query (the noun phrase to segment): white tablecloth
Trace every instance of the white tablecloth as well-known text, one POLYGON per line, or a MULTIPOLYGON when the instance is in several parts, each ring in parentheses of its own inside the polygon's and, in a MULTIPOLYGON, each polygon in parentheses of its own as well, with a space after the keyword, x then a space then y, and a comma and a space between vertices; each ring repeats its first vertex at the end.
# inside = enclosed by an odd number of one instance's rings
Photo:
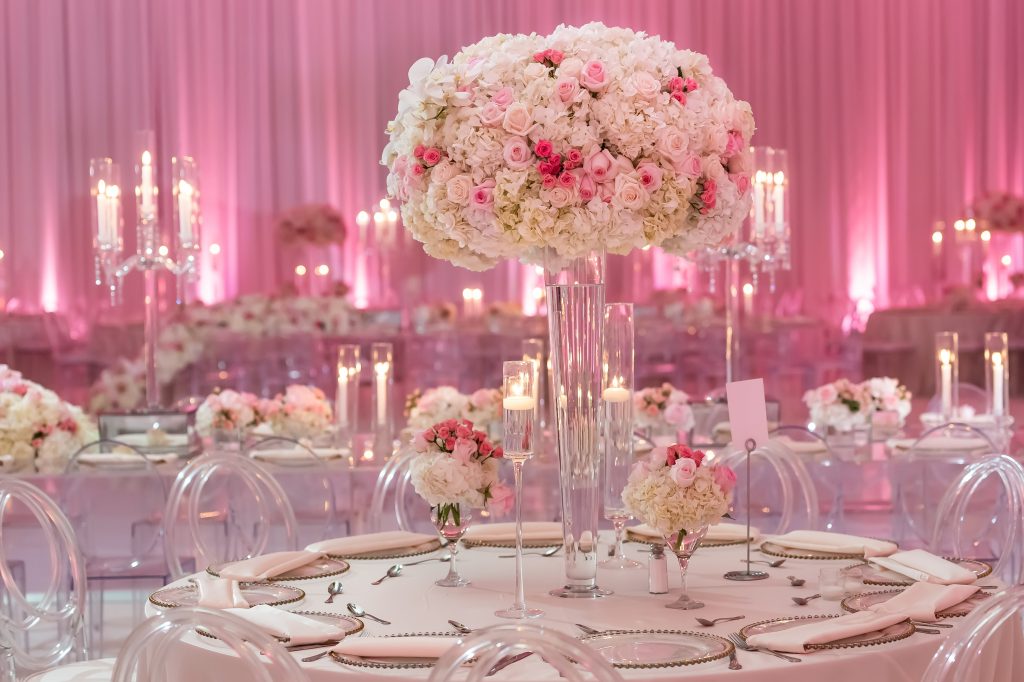
MULTIPOLYGON (((649 595, 646 569, 599 572, 599 584, 614 589, 616 595, 598 600, 567 600, 549 596, 547 590, 559 586, 564 563, 561 558, 527 557, 526 564, 528 604, 545 609, 546 615, 534 622, 578 636, 574 623, 583 623, 596 628, 672 628, 726 635, 744 624, 775 617, 840 612, 839 603, 818 599, 803 607, 796 606, 789 597, 816 593, 818 570, 824 566, 842 566, 842 562, 788 560, 783 568, 769 569, 770 579, 750 583, 728 582, 721 577, 724 572, 742 568, 740 547, 701 548, 691 565, 689 585, 691 595, 708 603, 705 609, 681 612, 663 607, 675 598, 679 582, 678 568, 670 564, 670 595, 649 595), (745 614, 747 619, 702 629, 694 617, 713 618, 745 614), (808 579, 804 588, 789 587, 788 574, 808 579)), ((407 568, 402 575, 375 587, 368 583, 384 574, 391 561, 356 561, 342 579, 346 590, 334 606, 323 604, 329 579, 289 583, 307 591, 307 599, 289 609, 344 611, 346 602, 357 602, 370 612, 395 623, 387 627, 366 620, 366 632, 373 635, 450 630, 446 620, 452 618, 474 628, 503 622, 492 613, 512 603, 513 560, 496 558, 507 550, 480 548, 463 550, 462 573, 474 582, 466 588, 442 588, 433 584, 448 568, 435 562, 407 568)), ((803 656, 800 664, 786 662, 765 654, 738 652, 743 671, 729 671, 727 659, 697 666, 648 671, 623 670, 626 680, 661 680, 683 678, 696 681, 745 680, 769 682, 919 682, 928 663, 943 638, 954 628, 939 635, 916 634, 908 639, 884 646, 817 652, 803 656)), ((192 682, 222 682, 226 655, 208 642, 189 644, 194 650, 175 658, 181 668, 178 678, 192 682)), ((342 666, 328 659, 305 665, 313 682, 334 682, 385 677, 404 680, 426 680, 427 671, 379 671, 342 666)), ((557 680, 557 673, 532 657, 505 669, 495 679, 524 680, 557 680)), ((628 553, 646 563, 641 545, 628 544, 628 553)), ((310 652, 297 652, 295 656, 308 656, 310 652)))

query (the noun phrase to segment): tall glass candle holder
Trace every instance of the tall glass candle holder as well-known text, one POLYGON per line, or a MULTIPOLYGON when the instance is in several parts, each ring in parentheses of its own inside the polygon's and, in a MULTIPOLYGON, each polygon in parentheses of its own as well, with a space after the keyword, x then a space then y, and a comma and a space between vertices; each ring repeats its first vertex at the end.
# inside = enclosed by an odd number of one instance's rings
POLYGON ((945 420, 955 419, 958 406, 958 332, 938 332, 935 337, 936 383, 937 394, 940 398, 940 413, 945 420))
POLYGON ((112 304, 116 304, 119 290, 117 283, 117 270, 121 253, 123 249, 123 234, 120 167, 111 159, 106 157, 90 159, 90 192, 92 199, 92 210, 95 229, 93 238, 96 269, 96 284, 109 287, 112 304))
POLYGON ((200 190, 197 166, 193 158, 186 156, 172 157, 172 203, 174 220, 177 266, 184 269, 187 275, 177 278, 179 304, 185 300, 185 284, 195 279, 198 273, 198 259, 201 252, 200 190))
POLYGON ((622 501, 622 492, 627 482, 633 462, 634 307, 629 303, 611 303, 604 306, 604 347, 602 367, 602 396, 605 410, 604 421, 604 517, 612 522, 615 530, 615 555, 601 562, 601 568, 617 569, 638 568, 641 564, 624 556, 623 544, 626 522, 632 517, 622 501))
POLYGON ((392 453, 394 432, 391 394, 393 389, 394 367, 393 347, 391 343, 379 342, 371 345, 371 366, 373 373, 373 397, 374 453, 378 460, 389 458, 392 453))
POLYGON ((522 505, 523 465, 534 455, 534 432, 536 421, 536 399, 537 367, 533 360, 507 361, 503 363, 503 444, 505 457, 513 461, 515 484, 516 527, 516 563, 515 567, 516 595, 514 604, 508 608, 494 612, 498 617, 520 619, 532 618, 543 615, 543 611, 526 607, 523 568, 522 505))
POLYGON ((546 426, 546 418, 545 411, 546 401, 545 396, 547 371, 543 371, 545 367, 545 347, 544 340, 540 338, 527 338, 522 341, 523 360, 533 362, 536 369, 535 380, 533 384, 533 397, 536 403, 535 412, 536 428, 542 433, 546 426))
POLYGON ((985 334, 985 368, 987 403, 988 413, 997 419, 1005 417, 1008 412, 1009 396, 1008 335, 1004 332, 990 332, 985 334))
POLYGON ((354 453, 355 437, 358 427, 358 410, 359 384, 361 371, 360 348, 358 344, 343 344, 339 346, 336 368, 337 386, 335 402, 336 444, 339 449, 349 455, 354 453))

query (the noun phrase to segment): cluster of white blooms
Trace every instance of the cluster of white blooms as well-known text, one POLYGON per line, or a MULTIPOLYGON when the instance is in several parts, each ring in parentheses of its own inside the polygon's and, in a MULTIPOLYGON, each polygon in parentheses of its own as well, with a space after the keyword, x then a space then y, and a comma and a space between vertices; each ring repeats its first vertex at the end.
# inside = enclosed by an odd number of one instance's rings
POLYGON ((60 471, 74 452, 84 445, 98 439, 97 429, 80 408, 64 401, 54 392, 26 379, 18 372, 0 364, 0 454, 12 455, 18 468, 34 463, 39 470, 45 472, 60 471))
POLYGON ((803 399, 809 410, 811 420, 814 424, 845 432, 869 424, 873 412, 888 411, 898 413, 901 425, 911 411, 911 393, 895 378, 879 377, 856 383, 844 378, 821 386, 806 392, 803 399))
POLYGON ((694 427, 694 417, 688 394, 675 388, 670 383, 665 383, 658 387, 646 388, 634 394, 634 423, 639 428, 656 428, 666 425, 671 427, 677 431, 688 431, 694 427))
POLYGON ((899 380, 891 377, 876 377, 867 380, 863 383, 872 412, 894 412, 898 415, 901 426, 910 413, 912 408, 911 401, 912 395, 905 385, 900 384, 899 380))
POLYGON ((729 467, 705 463, 703 452, 691 450, 682 444, 665 447, 655 448, 648 460, 642 460, 634 465, 622 496, 623 501, 634 517, 659 531, 666 537, 684 531, 691 533, 719 521, 728 511, 736 479, 734 472, 729 467))
POLYGON ((397 116, 390 123, 382 163, 389 168, 388 189, 402 204, 403 222, 429 255, 480 271, 508 258, 549 265, 599 249, 620 254, 651 244, 681 255, 698 247, 719 245, 749 213, 751 158, 748 145, 755 126, 749 104, 735 99, 723 80, 713 74, 706 56, 631 30, 593 23, 580 27, 559 26, 550 36, 498 34, 465 48, 451 59, 419 59, 409 71, 410 85, 400 93, 397 116))
POLYGON ((292 385, 272 399, 263 399, 251 393, 226 390, 207 396, 196 412, 196 430, 202 437, 208 437, 215 431, 236 432, 244 435, 259 429, 268 433, 294 438, 307 438, 316 436, 326 430, 332 423, 332 408, 323 391, 314 386, 292 385))
POLYGON ((333 417, 332 407, 324 392, 318 387, 295 384, 287 387, 284 393, 277 396, 274 401, 275 405, 269 416, 275 434, 296 438, 311 437, 322 433, 331 426, 333 417))
POLYGON ((441 386, 412 394, 407 401, 408 427, 418 430, 422 430, 440 422, 452 419, 466 419, 486 429, 502 419, 502 396, 500 390, 483 388, 467 395, 450 386, 441 386))

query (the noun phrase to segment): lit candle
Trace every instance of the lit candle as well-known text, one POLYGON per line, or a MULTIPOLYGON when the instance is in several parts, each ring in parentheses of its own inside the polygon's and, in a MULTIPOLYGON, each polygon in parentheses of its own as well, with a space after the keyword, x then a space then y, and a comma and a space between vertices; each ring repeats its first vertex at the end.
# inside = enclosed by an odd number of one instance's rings
POLYGON ((117 246, 118 236, 118 228, 120 224, 120 188, 116 185, 108 185, 106 188, 106 202, 107 217, 104 225, 107 231, 105 236, 106 244, 112 246, 117 246))
POLYGON ((503 409, 511 411, 518 411, 533 410, 536 405, 536 401, 532 396, 526 395, 511 395, 503 398, 503 409))
POLYGON ((387 382, 390 366, 390 362, 377 362, 374 366, 375 373, 377 418, 377 423, 382 426, 386 425, 387 413, 387 382))
POLYGON ((108 214, 106 190, 106 183, 101 179, 97 182, 96 191, 97 229, 97 241, 100 246, 109 246, 110 244, 107 240, 108 235, 107 222, 109 218, 108 214))
POLYGON ((774 199, 774 213, 777 235, 782 233, 785 220, 784 197, 785 192, 784 187, 785 177, 783 171, 777 171, 774 175, 775 186, 774 190, 775 194, 774 199))
POLYGON ((607 402, 616 403, 623 403, 629 401, 631 397, 631 390, 625 386, 625 380, 621 377, 616 377, 611 379, 611 384, 603 390, 602 395, 603 399, 607 402))
POLYGON ((348 383, 350 375, 349 368, 339 363, 337 370, 336 416, 340 427, 348 427, 347 419, 348 417, 347 404, 348 383))
POLYGON ((152 163, 152 154, 147 150, 142 152, 141 159, 141 210, 145 219, 149 219, 155 214, 153 170, 152 163))
POLYGON ((751 282, 747 282, 742 286, 744 315, 751 316, 753 313, 753 300, 754 288, 751 282))
POLYGON ((994 416, 1003 416, 1005 411, 1004 402, 1004 378, 1003 355, 1001 352, 991 354, 993 385, 992 412, 994 416))
POLYGON ((933 255, 937 258, 941 258, 943 238, 943 234, 939 229, 932 232, 933 255))
POLYGON ((193 242, 192 219, 193 205, 193 188, 191 184, 185 180, 179 180, 178 186, 179 239, 182 245, 191 245, 193 242))
POLYGON ((939 351, 940 371, 940 380, 941 406, 942 414, 948 416, 952 414, 952 356, 948 349, 943 348, 939 351))

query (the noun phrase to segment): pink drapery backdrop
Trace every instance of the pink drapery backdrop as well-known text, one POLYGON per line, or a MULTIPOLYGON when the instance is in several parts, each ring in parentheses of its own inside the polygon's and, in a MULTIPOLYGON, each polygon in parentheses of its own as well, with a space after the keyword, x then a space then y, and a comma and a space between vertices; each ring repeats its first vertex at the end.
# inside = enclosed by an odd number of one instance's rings
MULTIPOLYGON (((805 306, 812 311, 863 298, 877 305, 929 280, 932 221, 957 217, 978 192, 994 188, 1024 195, 1024 4, 1013 0, 786 0, 677 1, 567 0, 361 0, 5 0, 0 6, 0 197, 0 297, 17 300, 21 308, 94 313, 104 296, 93 287, 87 169, 89 157, 111 155, 128 169, 134 130, 156 129, 164 179, 171 154, 189 153, 200 163, 206 242, 222 245, 220 255, 204 254, 200 295, 208 300, 275 290, 290 267, 273 234, 274 216, 297 203, 328 202, 339 208, 349 222, 349 240, 330 264, 365 303, 381 301, 373 272, 356 276, 356 266, 372 263, 355 239, 354 215, 384 196, 384 170, 377 165, 388 120, 415 58, 454 53, 461 46, 497 32, 547 32, 560 22, 578 24, 593 20, 645 30, 707 54, 738 97, 751 101, 758 123, 755 143, 789 149, 795 272, 786 279, 805 288, 805 306)), ((391 271, 412 279, 393 291, 405 300, 458 298, 464 286, 483 286, 490 300, 518 298, 533 285, 530 269, 509 265, 479 276, 424 257, 415 244, 401 247, 391 271)), ((612 266, 611 284, 623 296, 642 300, 652 287, 679 284, 672 260, 646 252, 612 266)))

